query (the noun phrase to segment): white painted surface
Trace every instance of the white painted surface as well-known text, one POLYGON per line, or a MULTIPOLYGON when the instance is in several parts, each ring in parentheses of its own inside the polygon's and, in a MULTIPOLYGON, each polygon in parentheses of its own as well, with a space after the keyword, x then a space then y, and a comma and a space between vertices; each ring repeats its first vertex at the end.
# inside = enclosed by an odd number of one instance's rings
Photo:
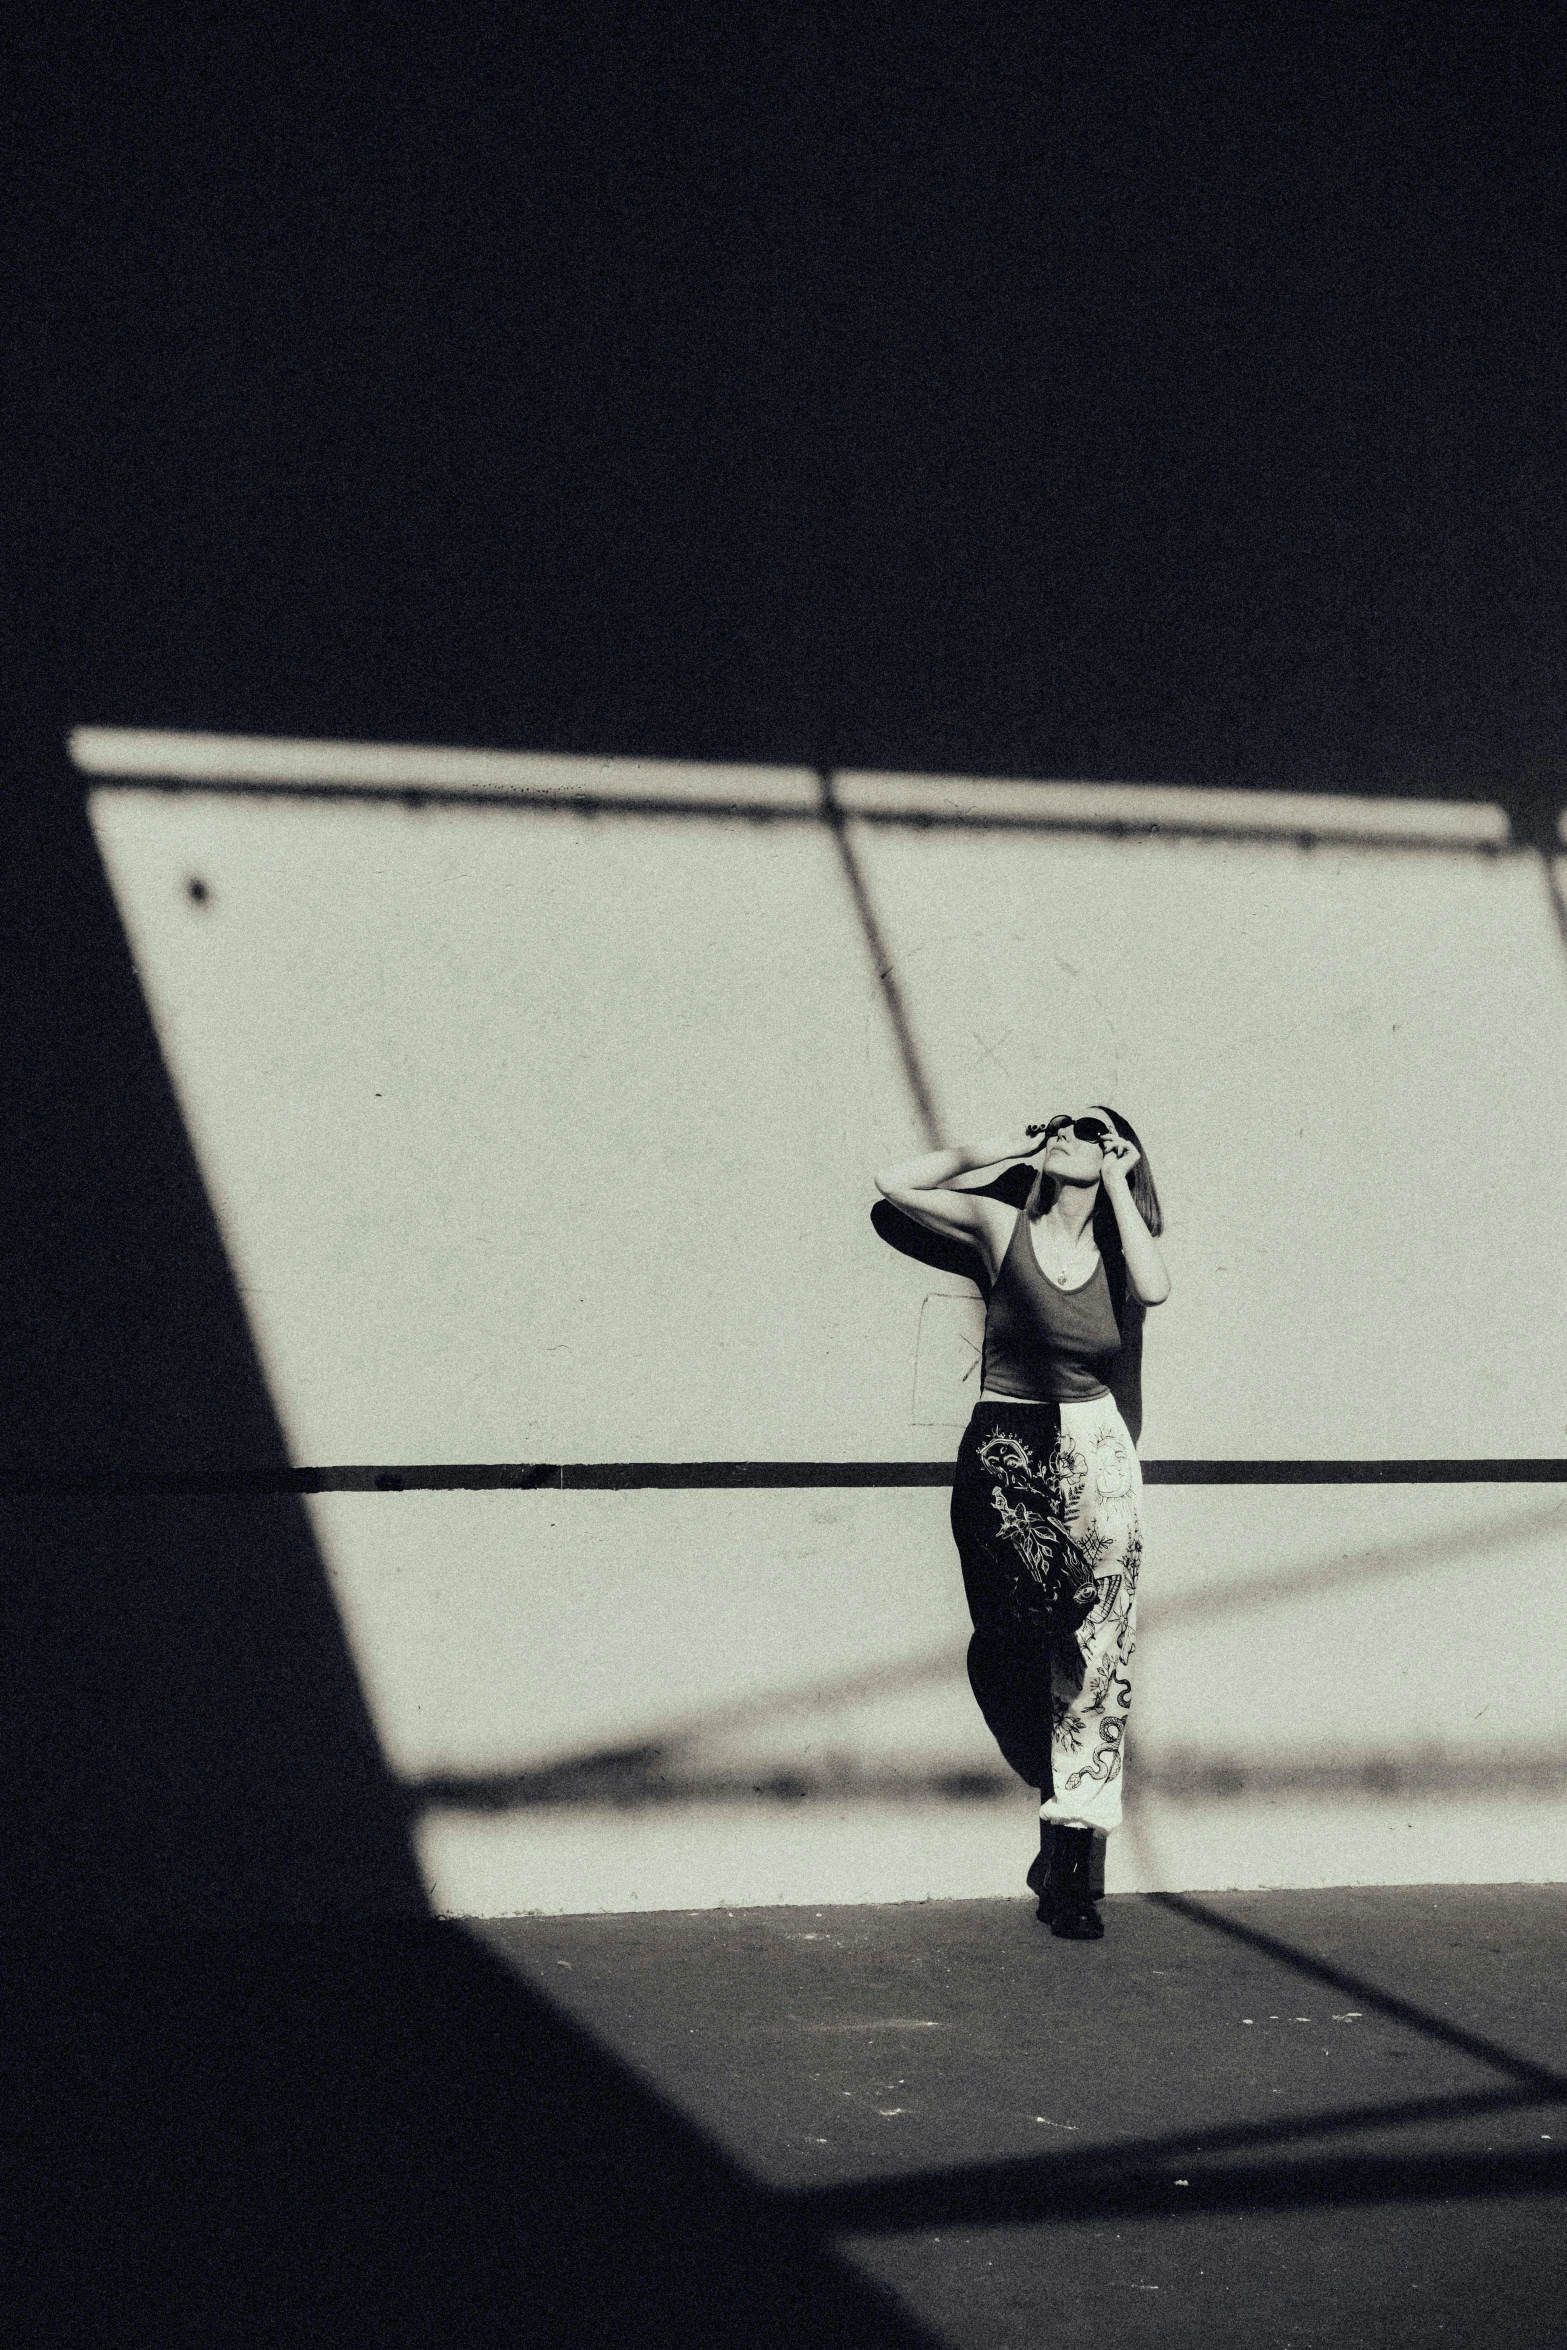
MULTIPOLYGON (((806 1808, 774 1804, 727 1811, 678 1806, 648 1814, 514 1814, 487 1820, 441 1812, 426 1816, 416 1843, 436 1910, 449 1915, 486 1916, 1007 1897, 1028 1900, 1022 1876, 1035 1847, 1036 1823, 1025 1790, 1016 1797, 989 1805, 839 1804, 806 1808)), ((1362 1798, 1351 1802, 1241 1800, 1195 1808, 1146 1803, 1147 1834, 1140 1844, 1130 1819, 1107 1848, 1106 1893, 1388 1884, 1559 1882, 1567 1873, 1567 1803, 1548 1797, 1521 1802, 1362 1798)))
POLYGON ((105 777, 281 787, 326 786, 336 791, 459 792, 511 797, 586 797, 623 801, 653 800, 810 810, 820 803, 820 780, 808 769, 526 753, 486 749, 348 742, 101 727, 77 727, 68 739, 72 761, 86 774, 105 777))
POLYGON ((1567 1214, 1567 972, 1537 860, 1367 851, 971 833, 930 836, 862 824, 853 831, 949 1131, 994 1130, 1012 1101, 1110 1100, 1146 1140, 1167 1210, 1174 1293, 1148 1324, 1146 1455, 1337 1456, 1562 1453, 1567 1435, 1567 1259, 1550 1238, 1567 1214))
POLYGON ((99 794, 94 817, 295 1458, 314 1462, 907 1454, 914 1325, 929 1277, 885 1250, 868 1226, 871 1143, 901 1130, 902 1085, 888 1036, 851 1015, 874 986, 826 832, 643 817, 429 811, 99 794), (192 872, 212 893, 199 909, 183 893, 192 872))
MULTIPOLYGON (((966 1689, 963 1659, 969 1628, 941 1490, 315 1496, 309 1504, 387 1753, 405 1775, 525 1769, 645 1741, 679 1743, 699 1763, 749 1757, 760 1768, 846 1755, 868 1767, 967 1768, 996 1758, 966 1689)), ((1133 1738, 1150 1756, 1413 1752, 1431 1740, 1453 1754, 1542 1748, 1567 1734, 1560 1693, 1567 1674, 1567 1488, 1516 1487, 1149 1488, 1133 1738)))
MULTIPOLYGON (((924 1297, 955 1286, 873 1241, 869 1171, 921 1140, 830 838, 813 826, 252 802, 100 791, 94 818, 296 1457, 318 1461, 618 1457, 939 1457, 949 1440, 912 1413, 915 1344, 924 1297), (193 872, 212 894, 197 908, 183 894, 193 872)), ((950 1132, 991 1132, 1085 1095, 1109 1095, 1140 1124, 1167 1200, 1175 1296, 1149 1323, 1147 1454, 1554 1453, 1567 1437, 1567 1265, 1548 1239, 1567 1215, 1567 983, 1538 864, 1528 858, 890 830, 853 827, 922 1054, 950 1132)))
MULTIPOLYGON (((869 1230, 870 1168, 920 1144, 879 991, 830 837, 812 825, 244 801, 102 790, 92 802, 100 841, 294 1457, 302 1462, 724 1457, 948 1458, 963 1409, 962 1285, 894 1255, 869 1230)), ((850 827, 948 1130, 989 1132, 1078 1099, 1110 1097, 1141 1126, 1166 1196, 1175 1297, 1149 1321, 1145 1455, 1567 1452, 1567 1281, 1554 1239, 1567 1207, 1567 984, 1538 866, 1527 858, 887 829, 850 827)), ((995 1761, 961 1677, 965 1619, 940 1489, 902 1492, 321 1497, 314 1519, 388 1756, 409 1776, 513 1771, 661 1735, 692 1768, 817 1767, 823 1754, 919 1775, 995 1761)), ((1150 1489, 1145 1627, 1133 1732, 1145 1754, 1367 1750, 1559 1737, 1566 1620, 1558 1496, 1549 1488, 1150 1489)), ((479 1911, 1011 1891, 1019 1873, 1011 1805, 805 1804, 427 1818, 420 1847, 438 1901, 479 1911)), ((1330 1833, 1323 1800, 1146 1812, 1155 1858, 1114 1845, 1111 1864, 1189 1886, 1561 1875, 1559 1815, 1507 1801, 1509 1863, 1485 1802, 1443 1802, 1398 1833, 1359 1798, 1330 1833)))
MULTIPOLYGON (((741 1788, 789 1772, 823 1790, 800 1802, 675 1801, 425 1816, 418 1848, 437 1903, 473 1913, 973 1896, 1014 1891, 1034 1833, 1026 1789, 994 1801, 864 1800, 831 1788, 856 1771, 926 1789, 938 1775, 994 1771, 997 1761, 963 1674, 966 1620, 939 1492, 320 1497, 311 1504, 389 1754, 410 1777, 499 1775, 646 1743, 663 1749, 655 1775, 671 1787, 717 1777, 741 1788)), ((1527 1757, 1564 1755, 1560 1692, 1567 1655, 1567 1499, 1550 1488, 1151 1489, 1144 1498, 1149 1545, 1131 1783, 1183 1761, 1326 1766, 1351 1782, 1341 1795, 1284 1789, 1227 1800, 1146 1794, 1109 1856, 1111 1890, 1283 1884, 1551 1879, 1567 1874, 1567 1800, 1512 1789, 1364 1796, 1352 1780, 1366 1760, 1422 1769, 1423 1758, 1503 1771, 1527 1757)))

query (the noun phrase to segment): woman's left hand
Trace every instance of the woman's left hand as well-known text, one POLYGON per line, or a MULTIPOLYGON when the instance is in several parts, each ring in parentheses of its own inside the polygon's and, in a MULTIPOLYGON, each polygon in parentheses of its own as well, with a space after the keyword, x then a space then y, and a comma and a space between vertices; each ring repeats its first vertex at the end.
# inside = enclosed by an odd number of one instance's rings
POLYGON ((1104 1177, 1108 1179, 1129 1177, 1140 1161, 1141 1154, 1133 1144, 1123 1136, 1112 1131, 1105 1139, 1102 1145, 1104 1177))

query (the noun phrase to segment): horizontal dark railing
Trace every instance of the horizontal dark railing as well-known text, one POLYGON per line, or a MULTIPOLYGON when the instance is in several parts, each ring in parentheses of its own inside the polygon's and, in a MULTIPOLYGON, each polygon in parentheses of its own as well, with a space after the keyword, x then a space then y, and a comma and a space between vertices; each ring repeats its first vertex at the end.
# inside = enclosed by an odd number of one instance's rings
MULTIPOLYGON (((864 1461, 730 1460, 726 1461, 347 1465, 247 1470, 68 1469, 0 1471, 0 1498, 255 1496, 344 1492, 731 1490, 739 1489, 947 1487, 953 1480, 951 1460, 864 1461)), ((1567 1483, 1567 1458, 1519 1457, 1362 1460, 1152 1459, 1141 1464, 1146 1485, 1226 1486, 1233 1485, 1567 1483)))
POLYGON ((484 816, 562 814, 591 819, 622 817, 744 823, 752 826, 850 824, 883 830, 1094 836, 1127 843, 1190 840, 1201 842, 1333 851, 1404 852, 1497 859, 1530 847, 1514 827, 1502 837, 1389 827, 1383 831, 1332 823, 1330 802, 1319 819, 1266 822, 1196 815, 1066 812, 1032 813, 971 803, 965 806, 869 805, 854 795, 846 807, 830 796, 815 804, 803 800, 676 796, 654 792, 482 788, 401 782, 291 781, 283 778, 175 777, 145 773, 111 774, 88 770, 91 789, 246 800, 320 802, 401 808, 407 812, 452 811, 484 816))

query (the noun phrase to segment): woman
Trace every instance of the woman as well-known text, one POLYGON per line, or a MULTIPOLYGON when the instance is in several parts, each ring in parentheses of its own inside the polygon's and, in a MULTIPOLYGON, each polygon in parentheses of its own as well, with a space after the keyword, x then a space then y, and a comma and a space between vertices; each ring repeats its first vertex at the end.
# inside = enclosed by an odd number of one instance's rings
POLYGON ((1135 1130, 1113 1110, 1099 1104, 988 1142, 932 1152, 876 1176, 883 1198, 937 1234, 965 1242, 981 1257, 988 1291, 981 1391, 958 1452, 951 1513, 974 1628, 967 1661, 973 1692, 1007 1762, 1041 1793, 1041 1852, 1028 1873, 1042 1919, 1062 1938, 1097 1939, 1105 1930, 1089 1889, 1093 1836, 1118 1826, 1141 1547, 1138 1372, 1143 1311, 1169 1296, 1157 1194, 1135 1130), (969 1173, 1037 1159, 1038 1167, 1022 1208, 950 1184, 969 1173))

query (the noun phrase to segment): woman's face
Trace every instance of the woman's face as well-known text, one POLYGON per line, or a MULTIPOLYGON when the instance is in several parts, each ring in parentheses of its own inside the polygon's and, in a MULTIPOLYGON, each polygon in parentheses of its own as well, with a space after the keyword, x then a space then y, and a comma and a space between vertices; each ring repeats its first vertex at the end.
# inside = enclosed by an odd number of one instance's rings
POLYGON ((1049 1140, 1042 1162, 1042 1170, 1046 1175, 1063 1180, 1082 1182, 1097 1180, 1103 1172, 1103 1153, 1099 1142, 1082 1139, 1073 1132, 1070 1122, 1080 1118, 1093 1118, 1108 1128, 1112 1122, 1102 1106, 1091 1104, 1053 1114, 1066 1122, 1049 1140))

